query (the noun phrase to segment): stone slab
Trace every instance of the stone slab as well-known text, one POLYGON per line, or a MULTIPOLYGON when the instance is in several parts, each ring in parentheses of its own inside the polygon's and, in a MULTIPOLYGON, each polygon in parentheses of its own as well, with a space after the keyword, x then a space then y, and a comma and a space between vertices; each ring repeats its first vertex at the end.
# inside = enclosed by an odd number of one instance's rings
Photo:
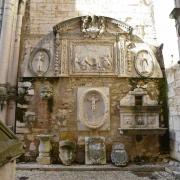
POLYGON ((35 163, 17 163, 16 170, 30 170, 49 171, 104 171, 102 170, 109 171, 124 171, 145 172, 160 171, 164 171, 164 170, 167 165, 168 164, 149 164, 139 165, 131 164, 126 167, 117 167, 111 164, 101 165, 80 165, 74 164, 70 166, 59 165, 42 165, 35 163))

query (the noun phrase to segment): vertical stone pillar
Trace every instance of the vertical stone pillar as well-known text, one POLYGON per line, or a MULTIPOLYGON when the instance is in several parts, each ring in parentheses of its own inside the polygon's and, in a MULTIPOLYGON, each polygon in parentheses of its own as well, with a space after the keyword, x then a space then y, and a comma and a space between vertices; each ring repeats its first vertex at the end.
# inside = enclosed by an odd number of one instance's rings
MULTIPOLYGON (((12 42, 13 32, 13 28, 16 12, 17 14, 17 5, 18 1, 16 0, 6 0, 4 6, 3 18, 1 34, 0 41, 0 53, 1 57, 0 62, 0 86, 4 88, 3 91, 6 91, 7 87, 7 78, 9 63, 11 55, 12 45, 11 47, 12 42)), ((3 106, 5 107, 0 111, 0 120, 6 123, 6 116, 7 106, 3 106)))
MULTIPOLYGON (((14 89, 16 89, 17 83, 18 64, 19 62, 20 44, 21 32, 22 26, 22 22, 25 10, 26 2, 26 0, 21 0, 19 4, 17 17, 15 33, 14 43, 15 41, 13 48, 13 52, 11 60, 9 61, 8 76, 8 82, 10 86, 14 89)), ((8 103, 8 106, 7 111, 8 109, 7 118, 7 125, 12 126, 14 126, 15 121, 15 117, 16 103, 15 99, 11 99, 8 103)))

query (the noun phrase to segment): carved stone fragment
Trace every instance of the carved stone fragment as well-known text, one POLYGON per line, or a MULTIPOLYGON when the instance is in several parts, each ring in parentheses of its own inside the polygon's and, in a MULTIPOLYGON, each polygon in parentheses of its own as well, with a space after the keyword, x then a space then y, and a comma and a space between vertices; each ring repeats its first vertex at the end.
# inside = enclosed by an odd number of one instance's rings
POLYGON ((106 153, 105 138, 103 137, 85 137, 85 163, 88 164, 106 164, 106 153))
POLYGON ((112 163, 116 165, 117 166, 126 166, 128 162, 128 156, 123 144, 119 143, 115 143, 117 144, 113 144, 112 148, 111 157, 112 163))
POLYGON ((96 16, 92 15, 94 16, 90 16, 82 17, 82 25, 81 30, 84 34, 84 37, 86 37, 94 39, 98 37, 104 33, 106 28, 105 23, 105 19, 104 17, 96 16))
POLYGON ((65 141, 60 141, 59 144, 59 156, 61 160, 64 165, 71 165, 75 158, 76 146, 75 142, 68 140, 63 140, 65 141))

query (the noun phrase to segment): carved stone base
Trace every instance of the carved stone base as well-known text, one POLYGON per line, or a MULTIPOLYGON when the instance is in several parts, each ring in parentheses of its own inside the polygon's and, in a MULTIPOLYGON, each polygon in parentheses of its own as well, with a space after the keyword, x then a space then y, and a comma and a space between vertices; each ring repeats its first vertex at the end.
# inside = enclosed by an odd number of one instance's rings
POLYGON ((48 165, 52 164, 51 163, 51 158, 49 157, 45 157, 41 156, 43 157, 38 157, 36 160, 39 164, 48 165))

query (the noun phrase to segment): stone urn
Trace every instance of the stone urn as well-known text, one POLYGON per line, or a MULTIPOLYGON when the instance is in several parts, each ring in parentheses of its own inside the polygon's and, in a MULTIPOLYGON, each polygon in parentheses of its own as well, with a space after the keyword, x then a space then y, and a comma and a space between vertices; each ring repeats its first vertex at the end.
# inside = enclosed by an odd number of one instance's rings
POLYGON ((36 136, 38 137, 40 141, 39 148, 39 155, 36 160, 38 160, 36 161, 40 164, 42 164, 46 165, 51 164, 51 161, 50 152, 52 148, 50 141, 50 140, 53 136, 54 135, 45 134, 41 134, 36 136))
POLYGON ((62 140, 64 141, 60 141, 59 144, 59 154, 60 160, 61 160, 63 164, 68 166, 71 165, 74 160, 75 160, 76 146, 75 142, 68 140, 62 140))
POLYGON ((126 151, 124 145, 120 143, 115 143, 117 144, 113 144, 112 148, 111 157, 112 163, 116 165, 117 166, 126 166, 128 162, 128 156, 126 151))

